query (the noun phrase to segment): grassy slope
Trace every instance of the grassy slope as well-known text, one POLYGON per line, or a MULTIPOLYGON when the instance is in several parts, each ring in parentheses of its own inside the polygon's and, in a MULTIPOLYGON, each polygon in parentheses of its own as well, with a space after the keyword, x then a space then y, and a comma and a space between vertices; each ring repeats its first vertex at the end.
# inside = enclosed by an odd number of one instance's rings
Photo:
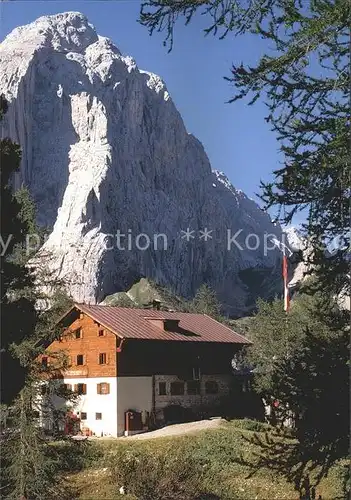
MULTIPOLYGON (((258 450, 257 446, 246 440, 254 435, 255 428, 259 425, 261 432, 265 430, 264 425, 249 421, 234 421, 219 429, 200 432, 190 436, 167 438, 160 438, 148 441, 126 442, 113 440, 92 442, 90 446, 88 462, 83 470, 69 476, 69 480, 76 492, 75 498, 83 500, 124 498, 126 500, 141 498, 127 495, 121 496, 118 491, 121 484, 116 484, 114 468, 120 458, 120 453, 127 450, 131 453, 143 453, 147 455, 168 456, 170 452, 175 453, 180 457, 190 456, 203 469, 202 484, 202 491, 213 494, 217 500, 247 500, 286 499, 293 500, 299 498, 292 485, 287 483, 285 479, 266 468, 255 471, 254 465, 256 460, 258 450), (250 463, 253 467, 245 464, 250 463)), ((341 482, 333 472, 328 479, 323 480, 317 491, 317 498, 320 493, 323 499, 343 498, 341 492, 341 482)))

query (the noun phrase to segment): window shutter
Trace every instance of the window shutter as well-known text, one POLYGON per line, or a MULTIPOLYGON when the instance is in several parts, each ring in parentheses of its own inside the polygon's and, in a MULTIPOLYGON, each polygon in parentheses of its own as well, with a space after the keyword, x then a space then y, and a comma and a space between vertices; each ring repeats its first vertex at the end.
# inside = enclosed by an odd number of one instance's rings
POLYGON ((110 384, 108 383, 106 383, 106 392, 104 393, 109 394, 110 394, 110 384))
POLYGON ((101 383, 97 384, 97 394, 101 394, 101 384, 99 384, 101 383))
POLYGON ((86 394, 87 392, 87 388, 86 384, 82 384, 83 386, 83 394, 86 394))
POLYGON ((74 392, 78 392, 78 384, 75 384, 74 387, 74 392))

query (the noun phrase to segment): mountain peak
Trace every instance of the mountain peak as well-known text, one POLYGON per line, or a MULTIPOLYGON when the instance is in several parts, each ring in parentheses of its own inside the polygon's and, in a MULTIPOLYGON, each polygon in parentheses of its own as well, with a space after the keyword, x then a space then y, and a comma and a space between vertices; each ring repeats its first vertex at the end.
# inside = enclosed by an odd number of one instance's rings
POLYGON ((180 296, 191 297, 202 283, 208 283, 216 290, 222 303, 228 305, 232 313, 238 315, 247 308, 250 290, 240 278, 242 269, 263 268, 280 273, 280 252, 276 249, 267 251, 265 234, 273 234, 280 240, 282 230, 272 224, 268 215, 243 193, 233 187, 223 172, 212 173, 209 160, 200 141, 188 133, 181 117, 167 91, 162 79, 153 73, 140 70, 132 57, 122 56, 110 39, 99 36, 83 14, 69 12, 52 16, 45 16, 26 26, 15 29, 0 46, 0 90, 9 102, 9 108, 2 123, 1 131, 20 144, 22 151, 21 169, 14 186, 24 184, 28 187, 37 207, 39 225, 50 228, 46 241, 39 255, 48 257, 47 265, 67 284, 70 293, 77 302, 95 303, 114 293, 125 290, 143 277, 170 288, 180 296))
POLYGON ((13 49, 13 45, 17 43, 29 44, 29 47, 34 48, 41 46, 50 47, 57 51, 65 51, 80 52, 84 51, 86 47, 98 40, 98 36, 94 27, 88 21, 86 16, 78 12, 66 12, 53 15, 43 16, 31 23, 27 25, 16 28, 6 37, 2 45, 2 50, 8 46, 13 49))
POLYGON ((287 242, 292 251, 306 250, 306 243, 307 243, 306 239, 302 234, 300 229, 294 226, 290 226, 285 228, 284 229, 283 231, 286 236, 287 240, 287 242))

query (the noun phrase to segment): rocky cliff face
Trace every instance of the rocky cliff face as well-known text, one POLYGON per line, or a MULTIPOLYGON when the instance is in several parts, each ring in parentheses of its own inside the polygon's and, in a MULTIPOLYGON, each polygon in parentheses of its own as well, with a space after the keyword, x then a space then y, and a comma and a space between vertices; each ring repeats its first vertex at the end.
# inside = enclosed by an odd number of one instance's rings
POLYGON ((51 267, 65 280, 76 301, 93 303, 101 301, 106 295, 129 288, 134 282, 144 276, 168 286, 180 295, 191 296, 202 282, 207 282, 214 287, 233 314, 243 312, 249 303, 250 285, 240 280, 240 272, 248 269, 265 270, 266 278, 280 273, 280 250, 265 250, 268 233, 281 237, 281 231, 255 203, 231 185, 223 173, 213 172, 201 143, 186 131, 184 124, 161 79, 153 74, 139 69, 132 58, 123 56, 109 39, 99 36, 83 14, 70 12, 41 18, 29 25, 15 29, 2 43, 0 49, 0 90, 11 103, 0 133, 19 141, 23 150, 21 173, 15 181, 17 185, 24 182, 29 188, 38 207, 38 223, 51 229, 43 249, 51 267))
POLYGON ((298 286, 309 276, 308 272, 310 268, 308 262, 312 252, 312 248, 309 244, 307 238, 302 235, 300 230, 293 226, 284 229, 284 235, 283 239, 290 249, 299 258, 291 259, 296 262, 292 265, 290 265, 290 276, 289 287, 292 293, 293 293, 298 286))

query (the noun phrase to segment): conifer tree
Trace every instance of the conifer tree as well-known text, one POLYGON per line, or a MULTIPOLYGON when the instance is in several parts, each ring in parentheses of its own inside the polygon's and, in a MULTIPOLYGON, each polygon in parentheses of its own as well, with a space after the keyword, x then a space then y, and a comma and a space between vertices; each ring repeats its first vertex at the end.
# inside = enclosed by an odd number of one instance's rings
POLYGON ((346 313, 337 307, 334 300, 319 291, 314 296, 302 294, 295 299, 288 315, 284 312, 282 302, 277 300, 271 305, 260 300, 257 314, 250 322, 248 334, 253 343, 248 352, 248 362, 255 367, 254 388, 267 402, 275 400, 280 404, 275 410, 275 415, 281 423, 286 418, 293 419, 296 442, 282 447, 281 442, 269 439, 257 444, 262 444, 262 455, 259 464, 269 466, 283 474, 296 485, 297 490, 302 491, 306 482, 315 486, 335 462, 346 457, 349 443, 348 435, 350 414, 349 409, 349 332, 344 327, 346 313))
MULTIPOLYGON (((34 210, 33 205, 28 195, 22 190, 21 195, 17 198, 12 189, 11 183, 14 173, 19 169, 21 158, 21 151, 19 145, 7 138, 0 140, 0 204, 1 251, 0 260, 0 297, 1 319, 1 403, 10 403, 20 390, 24 383, 25 370, 11 352, 10 347, 12 343, 19 343, 33 333, 37 319, 37 313, 34 306, 34 300, 20 292, 33 286, 33 279, 23 259, 18 259, 26 239, 26 235, 30 233, 34 226, 32 215, 34 210), (11 372, 11 377, 7 376, 11 372)), ((0 102, 0 119, 7 110, 7 102, 2 95, 0 102)))
MULTIPOLYGON (((1 449, 1 490, 9 499, 42 500, 49 498, 55 500, 68 500, 71 496, 62 475, 62 465, 63 459, 61 449, 52 445, 45 435, 44 430, 45 422, 51 425, 51 439, 62 439, 62 431, 68 409, 74 406, 77 399, 77 394, 64 388, 57 378, 68 367, 68 359, 64 352, 50 353, 50 364, 46 366, 41 364, 41 356, 48 345, 62 334, 62 330, 57 326, 58 317, 72 304, 65 292, 59 288, 50 297, 50 310, 38 312, 36 325, 31 335, 17 344, 11 344, 11 353, 25 369, 26 375, 24 384, 19 393, 10 404, 2 408, 2 427, 5 431, 1 449), (61 397, 61 408, 57 408, 54 401, 61 397)), ((35 300, 44 298, 42 293, 37 294, 35 288, 31 293, 35 300)))
POLYGON ((202 284, 197 291, 193 299, 189 304, 189 310, 196 313, 205 314, 214 318, 219 319, 221 312, 221 305, 217 297, 216 293, 210 286, 206 284, 202 284))
MULTIPOLYGON (((60 282, 51 276, 45 265, 35 264, 35 273, 27 264, 30 257, 25 248, 26 235, 37 231, 34 205, 27 190, 23 188, 14 193, 11 184, 13 175, 19 168, 21 157, 20 147, 9 139, 3 139, 0 144, 1 148, 1 235, 2 239, 1 268, 1 395, 2 399, 1 412, 1 474, 0 489, 2 497, 27 500, 68 499, 59 469, 60 459, 58 449, 51 446, 44 438, 41 427, 41 421, 46 414, 51 418, 53 409, 49 404, 45 407, 41 404, 41 387, 43 383, 65 367, 67 361, 61 353, 56 354, 56 364, 44 370, 38 361, 38 357, 49 343, 59 334, 56 326, 57 318, 71 303, 64 291, 60 282), (37 306, 40 300, 50 304, 49 310, 41 310, 37 306), (48 286, 52 293, 48 298, 45 290, 48 286), (37 287, 38 280, 45 286, 37 287)), ((75 401, 75 395, 63 392, 59 385, 52 384, 52 394, 59 395, 63 401, 75 401)), ((1 118, 7 110, 6 100, 1 96, 1 118)), ((65 413, 65 405, 63 405, 62 418, 65 413)))

